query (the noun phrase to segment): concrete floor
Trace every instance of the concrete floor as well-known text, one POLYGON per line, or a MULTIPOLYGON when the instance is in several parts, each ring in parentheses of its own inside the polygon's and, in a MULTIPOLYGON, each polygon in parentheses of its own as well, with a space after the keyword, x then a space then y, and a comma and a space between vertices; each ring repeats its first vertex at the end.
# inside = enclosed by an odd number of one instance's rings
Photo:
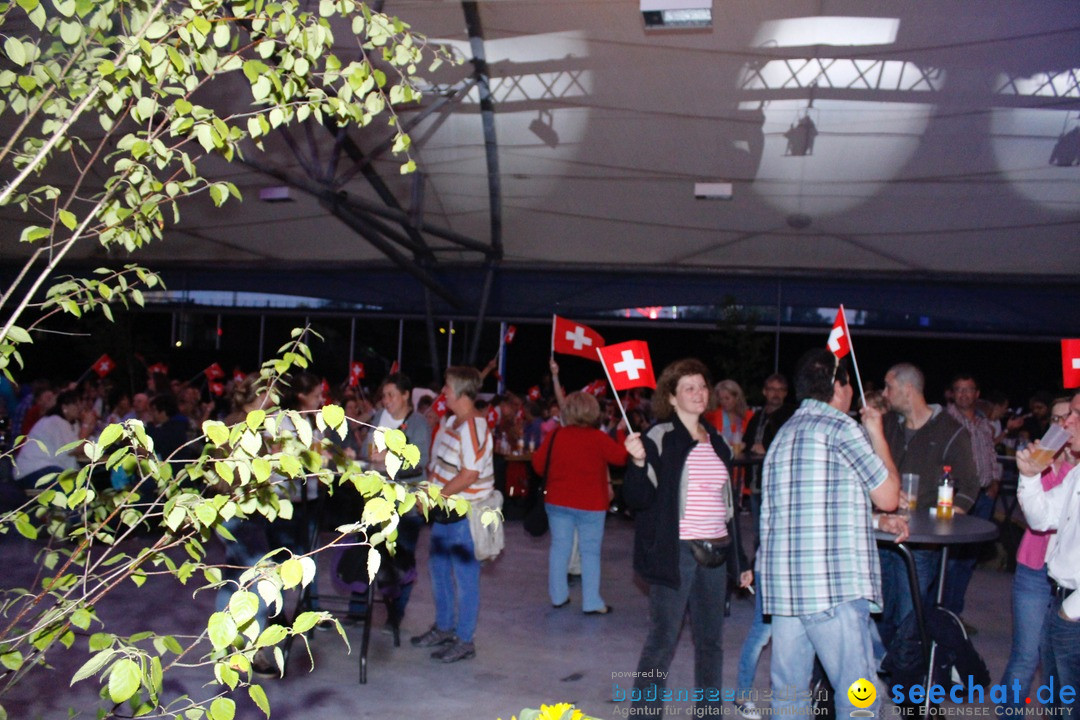
MULTIPOLYGON (((606 601, 615 607, 614 615, 585 617, 581 612, 579 591, 572 587, 570 607, 552 609, 546 594, 547 540, 527 537, 518 523, 507 524, 507 546, 501 558, 485 567, 481 585, 482 603, 475 659, 445 666, 428 658, 428 651, 411 647, 407 637, 424 631, 433 621, 433 608, 425 563, 426 531, 421 543, 421 574, 404 622, 402 647, 394 648, 391 635, 376 631, 372 637, 367 685, 358 684, 358 651, 361 633, 355 626, 346 630, 353 649, 351 656, 336 633, 317 632, 311 642, 312 668, 300 643, 295 646, 285 679, 263 679, 275 718, 504 718, 546 702, 572 702, 588 713, 603 719, 622 716, 628 706, 611 700, 616 674, 634 670, 647 627, 647 599, 631 572, 632 522, 613 516, 608 519, 605 541, 602 591, 606 601)), ((99 611, 113 632, 131 632, 151 626, 166 632, 194 633, 213 609, 212 593, 196 594, 168 579, 153 579, 140 590, 126 585, 99 611)), ((68 688, 68 679, 85 658, 86 638, 78 639, 74 651, 52 659, 56 670, 37 671, 0 699, 12 718, 64 718, 72 707, 79 718, 91 718, 101 703, 93 679, 68 688)), ((994 683, 1000 678, 1010 649, 1010 574, 1001 570, 979 568, 969 589, 967 621, 979 630, 973 641, 987 663, 994 683)), ((35 545, 13 534, 0 537, 0 564, 4 587, 30 582, 35 545)), ((735 598, 725 630, 724 687, 734 687, 737 658, 753 609, 750 596, 735 598)), ((179 668, 166 679, 166 695, 210 696, 205 672, 179 668)), ((686 630, 670 671, 669 686, 692 686, 693 648, 686 630)), ((263 718, 244 692, 236 692, 237 718, 263 718)), ((768 688, 769 649, 759 664, 755 687, 768 688)), ((689 707, 674 707, 668 714, 689 715, 689 707)), ((376 624, 381 627, 384 616, 381 605, 376 610, 376 624)), ((881 716, 892 715, 892 707, 885 707, 881 716)))

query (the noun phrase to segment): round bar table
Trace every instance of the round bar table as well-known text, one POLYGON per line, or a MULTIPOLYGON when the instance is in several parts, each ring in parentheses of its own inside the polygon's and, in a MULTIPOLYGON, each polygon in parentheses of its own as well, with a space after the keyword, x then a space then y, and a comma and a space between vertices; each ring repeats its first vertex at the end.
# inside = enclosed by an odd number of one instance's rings
POLYGON ((964 514, 955 514, 953 518, 941 521, 931 514, 935 509, 918 508, 908 517, 910 536, 902 543, 893 542, 896 536, 879 530, 875 534, 879 545, 896 548, 903 557, 906 566, 916 620, 922 638, 924 651, 927 647, 927 671, 925 712, 929 713, 930 704, 929 691, 931 685, 937 644, 929 637, 925 622, 925 615, 914 560, 909 545, 935 545, 940 547, 941 554, 935 606, 941 606, 944 594, 949 548, 954 545, 984 542, 996 539, 999 533, 998 528, 993 522, 964 514))

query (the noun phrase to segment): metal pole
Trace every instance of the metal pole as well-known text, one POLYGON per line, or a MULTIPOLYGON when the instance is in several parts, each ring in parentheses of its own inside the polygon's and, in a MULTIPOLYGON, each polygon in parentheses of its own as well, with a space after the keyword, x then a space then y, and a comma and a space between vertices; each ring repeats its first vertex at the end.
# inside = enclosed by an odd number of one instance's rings
POLYGON ((780 340, 781 319, 782 307, 782 280, 777 280, 777 311, 775 337, 774 362, 774 373, 779 373, 780 340))
POLYGON ((402 355, 403 351, 404 320, 405 319, 399 319, 399 331, 397 347, 397 359, 399 372, 403 371, 402 355))
POLYGON ((356 328, 356 318, 352 317, 350 321, 350 337, 349 344, 348 367, 349 373, 351 377, 351 370, 354 359, 354 352, 356 328))
POLYGON ((454 329, 453 319, 450 319, 448 323, 448 332, 447 330, 448 337, 447 360, 447 367, 452 366, 452 353, 454 329))
POLYGON ((435 383, 441 383, 442 379, 442 373, 440 369, 439 360, 437 349, 437 338, 430 290, 426 286, 424 290, 425 300, 425 310, 430 360, 433 374, 433 379, 435 383))
POLYGON ((507 330, 507 323, 503 321, 500 325, 499 346, 497 362, 497 392, 500 396, 505 393, 505 380, 506 374, 505 351, 505 341, 507 330))
POLYGON ((220 351, 221 347, 222 327, 222 315, 219 313, 217 316, 216 328, 215 341, 215 350, 220 351))

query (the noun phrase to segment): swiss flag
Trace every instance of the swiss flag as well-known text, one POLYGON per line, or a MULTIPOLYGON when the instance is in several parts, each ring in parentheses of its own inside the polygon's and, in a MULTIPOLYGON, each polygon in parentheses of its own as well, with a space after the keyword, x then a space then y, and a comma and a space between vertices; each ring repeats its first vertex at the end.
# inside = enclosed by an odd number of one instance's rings
POLYGON ((580 323, 557 316, 553 317, 553 327, 552 348, 554 353, 572 354, 592 360, 597 360, 596 350, 606 345, 604 339, 594 330, 580 323))
POLYGON ((225 374, 219 363, 215 362, 203 371, 208 380, 219 380, 224 378, 225 374))
POLYGON ((508 345, 512 343, 516 334, 516 326, 510 325, 507 329, 504 338, 504 342, 508 345))
POLYGON ((581 391, 595 396, 599 398, 605 395, 607 386, 604 380, 599 379, 587 384, 581 391))
POLYGON ((527 397, 530 401, 536 402, 541 399, 541 390, 539 386, 533 386, 528 390, 527 397))
POLYGON ((247 374, 238 368, 235 368, 233 372, 233 381, 236 383, 242 383, 245 379, 247 374))
POLYGON ((400 364, 398 360, 392 362, 389 372, 389 374, 395 374, 400 372, 400 364))
POLYGON ((219 397, 223 395, 225 387, 223 383, 219 381, 209 381, 209 389, 212 394, 219 397))
POLYGON ((115 364, 111 358, 107 354, 103 354, 93 363, 92 368, 97 375, 102 378, 109 374, 115 368, 115 364))
POLYGON ((359 383, 360 379, 364 378, 366 374, 364 364, 358 361, 350 362, 349 381, 349 387, 356 387, 359 383))
POLYGON ((827 342, 827 347, 837 358, 841 358, 850 353, 851 349, 850 336, 843 306, 842 304, 839 309, 827 342))
POLYGON ((489 405, 485 415, 488 426, 493 429, 497 425, 499 418, 499 414, 497 408, 493 405, 489 405))
POLYGON ((629 341, 613 345, 602 347, 597 350, 613 387, 616 392, 637 387, 656 388, 656 383, 651 360, 646 341, 629 341))
POLYGON ((433 407, 438 417, 442 418, 447 414, 448 408, 446 399, 444 395, 440 394, 433 403, 433 407))
POLYGON ((169 369, 167 365, 163 362, 159 362, 149 366, 147 369, 149 374, 153 375, 154 374, 169 375, 169 369))
POLYGON ((1073 388, 1080 387, 1080 339, 1064 339, 1061 342, 1062 346, 1063 388, 1073 388))

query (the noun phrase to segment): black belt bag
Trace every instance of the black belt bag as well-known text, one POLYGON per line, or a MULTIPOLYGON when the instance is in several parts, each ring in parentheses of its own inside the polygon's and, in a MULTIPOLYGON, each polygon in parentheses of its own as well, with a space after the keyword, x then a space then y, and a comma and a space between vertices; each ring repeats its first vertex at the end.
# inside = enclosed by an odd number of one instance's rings
POLYGON ((1051 578, 1049 580, 1051 591, 1051 595, 1056 598, 1062 600, 1074 590, 1061 586, 1051 578))
POLYGON ((693 539, 688 541, 694 557, 698 564, 707 568, 713 568, 718 567, 726 561, 728 549, 731 543, 730 535, 719 538, 706 540, 700 539, 693 539))

